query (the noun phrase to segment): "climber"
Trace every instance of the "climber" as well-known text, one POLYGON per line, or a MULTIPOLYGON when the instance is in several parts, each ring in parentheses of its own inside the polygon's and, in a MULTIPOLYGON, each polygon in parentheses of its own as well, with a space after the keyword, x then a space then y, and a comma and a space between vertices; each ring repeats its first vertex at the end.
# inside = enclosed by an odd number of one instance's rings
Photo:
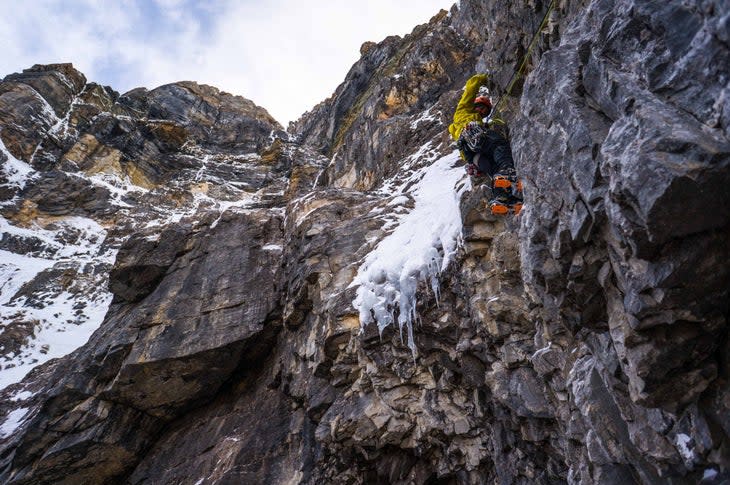
POLYGON ((467 163, 466 169, 468 174, 474 178, 488 174, 492 180, 492 199, 488 202, 492 214, 506 214, 511 210, 518 215, 522 207, 522 185, 516 176, 510 145, 506 138, 492 127, 504 123, 492 113, 492 104, 486 84, 488 78, 487 74, 478 74, 471 77, 466 84, 461 98, 454 113, 453 122, 449 127, 449 132, 453 140, 456 141, 462 157, 467 163))

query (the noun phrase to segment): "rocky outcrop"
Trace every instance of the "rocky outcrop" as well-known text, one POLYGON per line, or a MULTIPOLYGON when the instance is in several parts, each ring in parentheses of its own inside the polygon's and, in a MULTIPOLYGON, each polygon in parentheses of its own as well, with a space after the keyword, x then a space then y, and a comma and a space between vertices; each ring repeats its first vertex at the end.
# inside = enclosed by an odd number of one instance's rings
POLYGON ((276 318, 278 302, 276 291, 278 253, 266 247, 281 242, 280 220, 267 216, 226 214, 220 220, 210 218, 206 223, 217 222, 209 232, 186 224, 163 232, 153 244, 174 257, 153 250, 130 253, 127 248, 140 248, 139 239, 131 238, 122 249, 113 273, 111 287, 118 302, 111 305, 104 324, 87 345, 68 358, 56 364, 47 378, 56 385, 44 391, 46 401, 33 419, 38 427, 55 431, 19 444, 12 456, 14 463, 37 463, 13 474, 12 480, 18 483, 64 480, 70 482, 105 481, 129 470, 131 460, 145 449, 164 424, 214 394, 247 359, 260 356, 277 331, 276 318), (151 275, 150 266, 168 274, 159 283, 126 279, 127 274, 151 275), (237 237, 247 236, 249 244, 241 245, 237 237), (78 460, 79 451, 89 459, 78 460), (142 305, 133 304, 144 297, 142 305))
MULTIPOLYGON (((106 287, 117 250, 134 232, 165 231, 168 224, 192 215, 217 214, 229 207, 267 206, 284 192, 287 182, 280 176, 287 171, 291 160, 280 156, 281 164, 264 157, 271 135, 281 127, 263 110, 247 100, 222 93, 215 88, 184 82, 162 87, 149 92, 137 90, 123 95, 86 81, 83 75, 68 65, 37 66, 20 74, 8 76, 0 86, 0 134, 3 169, 0 184, 3 233, 0 245, 3 256, 3 294, 0 305, 4 326, 0 341, 4 357, 2 386, 22 376, 35 364, 67 353, 85 341, 101 321, 112 297, 106 287), (25 117, 14 94, 24 92, 35 101, 22 105, 33 114, 25 117), (61 331, 61 342, 51 335, 61 331), (22 149, 25 143, 33 150, 22 149)), ((157 279, 151 265, 128 270, 134 284, 157 279), (136 274, 142 267, 145 276, 136 274)), ((177 253, 168 254, 168 266, 177 253)), ((130 296, 122 288, 119 295, 130 296)))
POLYGON ((354 65, 332 97, 317 106, 290 127, 300 142, 314 146, 332 160, 323 176, 321 182, 341 187, 353 187, 363 190, 372 189, 394 174, 398 167, 397 162, 412 154, 414 148, 424 144, 447 142, 441 125, 448 119, 454 100, 454 90, 459 88, 472 69, 469 49, 457 31, 451 27, 448 12, 442 11, 427 24, 422 25, 403 38, 393 36, 376 45, 364 50, 362 58, 354 65))
POLYGON ((69 64, 64 65, 36 66, 21 73, 7 76, 3 81, 0 93, 0 120, 3 125, 2 140, 6 147, 16 156, 24 160, 29 160, 46 134, 54 128, 58 119, 63 117, 69 111, 74 100, 81 92, 86 84, 86 78, 69 64))
POLYGON ((572 400, 561 406, 566 414, 574 404, 581 416, 574 421, 575 439, 589 450, 576 456, 570 474, 574 481, 603 480, 622 467, 624 476, 634 470, 643 482, 660 482, 711 463, 726 464, 724 423, 730 409, 721 403, 727 399, 726 368, 728 300, 728 193, 720 187, 729 182, 730 142, 727 136, 728 117, 719 101, 728 87, 724 66, 730 65, 730 53, 723 38, 727 30, 720 3, 699 8, 670 4, 659 6, 636 2, 593 2, 563 36, 560 46, 545 54, 526 86, 520 116, 513 129, 518 166, 528 185, 528 203, 521 235, 524 274, 532 300, 541 305, 540 340, 561 364, 552 370, 551 392, 573 391, 572 400))
MULTIPOLYGON (((48 301, 48 288, 64 288, 80 302, 102 295, 109 309, 88 342, 67 356, 35 368, 24 380, 1 391, 0 476, 7 483, 376 483, 411 484, 610 483, 725 483, 728 479, 728 220, 726 183, 729 176, 727 4, 718 0, 699 5, 613 0, 539 2, 523 5, 464 0, 406 36, 363 45, 359 60, 333 95, 290 126, 288 134, 251 102, 188 81, 122 95, 87 82, 69 66, 38 67, 0 83, 0 138, 3 142, 3 254, 24 255, 42 271, 0 304, 48 301), (488 181, 466 177, 445 131, 462 85, 472 72, 490 70, 492 91, 502 93, 526 54, 528 74, 504 100, 514 155, 525 184, 526 206, 519 218, 487 215, 488 181), (424 258, 398 259, 429 238, 424 258), (96 222, 92 230, 64 224, 73 217, 96 222), (546 13, 548 18, 530 53, 527 47, 546 13), (102 264, 90 264, 100 252, 112 256, 102 264), (441 216, 455 212, 446 231, 441 216)), ((28 309, 0 334, 9 356, 40 331, 28 309)))
POLYGON ((260 152, 271 143, 270 135, 273 129, 281 129, 278 123, 263 109, 247 99, 222 92, 215 88, 191 82, 181 82, 173 84, 166 85, 148 92, 142 88, 128 92, 118 100, 123 109, 151 120, 164 120, 170 123, 149 127, 161 141, 179 145, 187 141, 183 137, 185 133, 195 139, 197 144, 204 146, 214 146, 217 152, 260 152))

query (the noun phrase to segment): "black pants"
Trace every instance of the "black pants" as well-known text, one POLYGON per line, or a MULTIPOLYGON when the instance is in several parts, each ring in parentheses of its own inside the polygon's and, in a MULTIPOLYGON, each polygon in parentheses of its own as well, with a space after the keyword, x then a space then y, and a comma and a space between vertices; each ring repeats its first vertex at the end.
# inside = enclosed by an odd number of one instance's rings
POLYGON ((496 131, 492 130, 485 130, 479 152, 465 152, 467 161, 476 165, 480 171, 488 174, 493 177, 496 174, 510 174, 514 173, 514 163, 509 142, 500 134, 496 131))

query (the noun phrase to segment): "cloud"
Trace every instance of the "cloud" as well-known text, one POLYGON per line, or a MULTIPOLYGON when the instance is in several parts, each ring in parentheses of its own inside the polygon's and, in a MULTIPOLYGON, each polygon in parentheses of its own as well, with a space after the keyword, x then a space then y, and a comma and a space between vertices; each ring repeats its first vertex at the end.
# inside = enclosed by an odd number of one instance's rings
POLYGON ((366 41, 380 41, 390 34, 404 35, 419 23, 425 22, 441 8, 450 8, 450 0, 402 0, 398 2, 375 0, 354 7, 348 2, 317 0, 306 2, 291 0, 213 0, 205 2, 194 0, 122 0, 115 2, 99 0, 0 0, 5 15, 0 18, 0 44, 5 46, 0 63, 0 74, 15 73, 36 63, 71 62, 91 80, 107 84, 122 92, 140 86, 151 88, 181 80, 195 80, 248 98, 265 108, 283 124, 295 119, 331 94, 359 56, 360 45, 366 41))

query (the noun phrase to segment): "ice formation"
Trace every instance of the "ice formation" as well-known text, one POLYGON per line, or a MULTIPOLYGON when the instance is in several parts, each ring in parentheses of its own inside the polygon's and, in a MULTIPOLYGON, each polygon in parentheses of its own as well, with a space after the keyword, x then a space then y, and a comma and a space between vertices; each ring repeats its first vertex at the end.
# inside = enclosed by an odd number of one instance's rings
MULTIPOLYGON (((395 229, 379 243, 373 251, 367 255, 351 286, 359 286, 353 304, 359 312, 362 327, 376 321, 380 332, 397 320, 401 334, 406 329, 409 348, 416 354, 412 325, 417 318, 416 308, 418 283, 422 281, 428 282, 437 299, 439 292, 439 275, 448 265, 457 248, 462 228, 459 206, 460 190, 456 188, 457 182, 464 177, 463 167, 455 165, 459 158, 458 151, 452 153, 415 172, 401 188, 412 187, 409 191, 415 202, 413 209, 398 217, 395 229), (419 181, 414 186, 409 183, 415 179, 419 181)), ((403 195, 395 193, 396 198, 403 195)))

